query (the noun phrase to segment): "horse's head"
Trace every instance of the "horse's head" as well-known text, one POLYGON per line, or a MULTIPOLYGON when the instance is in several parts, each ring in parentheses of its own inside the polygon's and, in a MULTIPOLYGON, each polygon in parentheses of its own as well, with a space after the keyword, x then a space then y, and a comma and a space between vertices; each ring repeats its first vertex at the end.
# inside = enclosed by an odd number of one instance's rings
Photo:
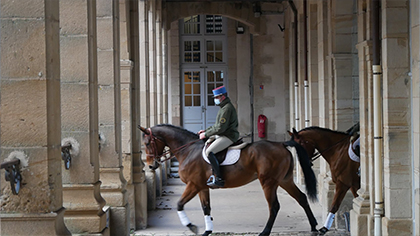
POLYGON ((154 170, 158 168, 160 163, 159 161, 164 152, 164 149, 166 145, 162 138, 153 135, 151 128, 144 128, 139 125, 138 127, 143 133, 143 142, 145 146, 146 156, 146 161, 149 166, 152 170, 154 170))
POLYGON ((315 153, 315 147, 314 143, 309 140, 309 139, 299 132, 298 133, 294 127, 293 129, 293 133, 289 131, 288 132, 291 137, 291 140, 293 140, 302 146, 306 151, 309 157, 313 157, 315 153))

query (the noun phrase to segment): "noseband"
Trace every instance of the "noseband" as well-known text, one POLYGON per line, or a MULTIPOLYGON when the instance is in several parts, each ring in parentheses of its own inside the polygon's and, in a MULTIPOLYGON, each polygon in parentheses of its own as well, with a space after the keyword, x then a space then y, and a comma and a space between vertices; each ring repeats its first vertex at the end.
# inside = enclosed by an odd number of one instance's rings
POLYGON ((147 154, 148 157, 152 157, 156 162, 161 163, 162 163, 175 157, 175 154, 182 149, 183 149, 191 145, 196 142, 200 141, 202 139, 198 139, 181 146, 171 151, 172 150, 167 150, 162 153, 163 154, 158 154, 157 145, 156 146, 156 141, 160 142, 164 145, 167 146, 166 142, 164 142, 161 138, 153 136, 151 128, 148 128, 149 134, 145 134, 145 136, 149 136, 150 140, 149 144, 151 151, 151 153, 147 154), (171 154, 168 158, 167 154, 171 154), (163 159, 161 158, 164 157, 163 159))

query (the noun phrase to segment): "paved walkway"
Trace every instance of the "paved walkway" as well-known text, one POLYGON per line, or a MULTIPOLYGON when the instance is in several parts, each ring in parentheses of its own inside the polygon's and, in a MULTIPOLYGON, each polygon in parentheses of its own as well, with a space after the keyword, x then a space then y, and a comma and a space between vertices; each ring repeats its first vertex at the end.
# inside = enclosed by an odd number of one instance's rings
MULTIPOLYGON (((224 189, 210 190, 213 222, 214 228, 212 236, 225 235, 236 235, 251 236, 258 235, 263 229, 268 218, 268 207, 260 185, 257 180, 245 186, 232 189, 224 189)), ((172 178, 168 180, 168 185, 164 187, 163 196, 157 199, 157 209, 149 212, 147 229, 135 231, 135 236, 180 236, 193 235, 191 231, 186 227, 182 226, 178 217, 176 204, 182 193, 186 185, 178 178, 172 178)), ((278 188, 278 196, 281 207, 275 223, 272 230, 271 236, 281 236, 285 235, 302 236, 311 236, 309 223, 303 210, 294 199, 289 196, 283 189, 278 188)), ((205 228, 203 215, 198 196, 185 205, 185 211, 192 223, 199 227, 199 233, 203 233, 205 228)), ((318 229, 322 223, 321 206, 317 203, 310 203, 313 212, 318 222, 318 229)), ((330 231, 325 236, 346 236, 351 235, 347 232, 341 231, 330 231)))

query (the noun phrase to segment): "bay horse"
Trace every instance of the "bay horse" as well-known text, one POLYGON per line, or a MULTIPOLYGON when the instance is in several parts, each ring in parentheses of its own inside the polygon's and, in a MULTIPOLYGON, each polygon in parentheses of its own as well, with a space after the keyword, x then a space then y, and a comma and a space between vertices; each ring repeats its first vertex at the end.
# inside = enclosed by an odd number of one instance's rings
MULTIPOLYGON (((294 166, 292 154, 286 147, 291 146, 296 148, 304 175, 307 193, 311 200, 317 200, 317 182, 308 156, 303 148, 294 141, 282 142, 274 142, 262 140, 249 144, 241 150, 240 159, 234 165, 220 166, 225 180, 225 188, 232 188, 242 186, 259 178, 269 209, 269 218, 260 236, 269 235, 271 231, 280 207, 276 193, 278 186, 286 190, 298 203, 305 210, 312 232, 317 232, 316 226, 317 222, 312 212, 306 196, 295 184, 293 180, 293 170, 294 166)), ((168 160, 167 154, 164 150, 165 146, 169 147, 171 156, 175 156, 179 163, 179 177, 187 185, 177 204, 177 210, 181 223, 197 235, 198 228, 190 222, 184 210, 184 205, 198 194, 204 214, 206 228, 203 236, 211 235, 213 228, 211 214, 209 188, 206 181, 212 173, 211 165, 202 158, 202 150, 204 146, 204 141, 200 139, 198 135, 183 128, 167 124, 161 124, 148 128, 138 127, 143 133, 143 140, 147 156, 147 162, 150 166, 154 161, 162 162, 161 158, 168 160)))
POLYGON ((320 235, 324 235, 331 227, 335 214, 338 210, 349 188, 355 198, 358 196, 357 191, 360 187, 360 177, 358 174, 360 163, 352 160, 349 156, 348 151, 352 136, 349 133, 332 130, 315 126, 302 129, 298 133, 293 127, 293 133, 289 132, 291 139, 302 145, 312 159, 316 156, 320 155, 326 160, 330 167, 332 180, 335 184, 335 192, 328 216, 324 225, 319 231, 320 235), (318 153, 314 153, 317 149, 318 153))

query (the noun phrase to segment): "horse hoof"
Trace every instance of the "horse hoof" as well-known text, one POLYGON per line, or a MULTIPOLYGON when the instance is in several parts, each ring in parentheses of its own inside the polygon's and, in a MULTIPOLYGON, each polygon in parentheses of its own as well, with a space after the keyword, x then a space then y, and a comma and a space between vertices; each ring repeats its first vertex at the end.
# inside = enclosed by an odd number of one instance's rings
POLYGON ((317 235, 325 235, 327 231, 330 231, 325 227, 321 227, 323 228, 319 229, 319 234, 317 235))
POLYGON ((211 234, 213 232, 211 231, 206 231, 201 235, 203 236, 207 236, 211 234))
POLYGON ((315 229, 316 230, 311 230, 311 236, 318 236, 319 235, 319 231, 315 229))
POLYGON ((197 226, 190 223, 190 224, 187 225, 188 229, 189 228, 196 236, 198 232, 198 227, 197 226))

